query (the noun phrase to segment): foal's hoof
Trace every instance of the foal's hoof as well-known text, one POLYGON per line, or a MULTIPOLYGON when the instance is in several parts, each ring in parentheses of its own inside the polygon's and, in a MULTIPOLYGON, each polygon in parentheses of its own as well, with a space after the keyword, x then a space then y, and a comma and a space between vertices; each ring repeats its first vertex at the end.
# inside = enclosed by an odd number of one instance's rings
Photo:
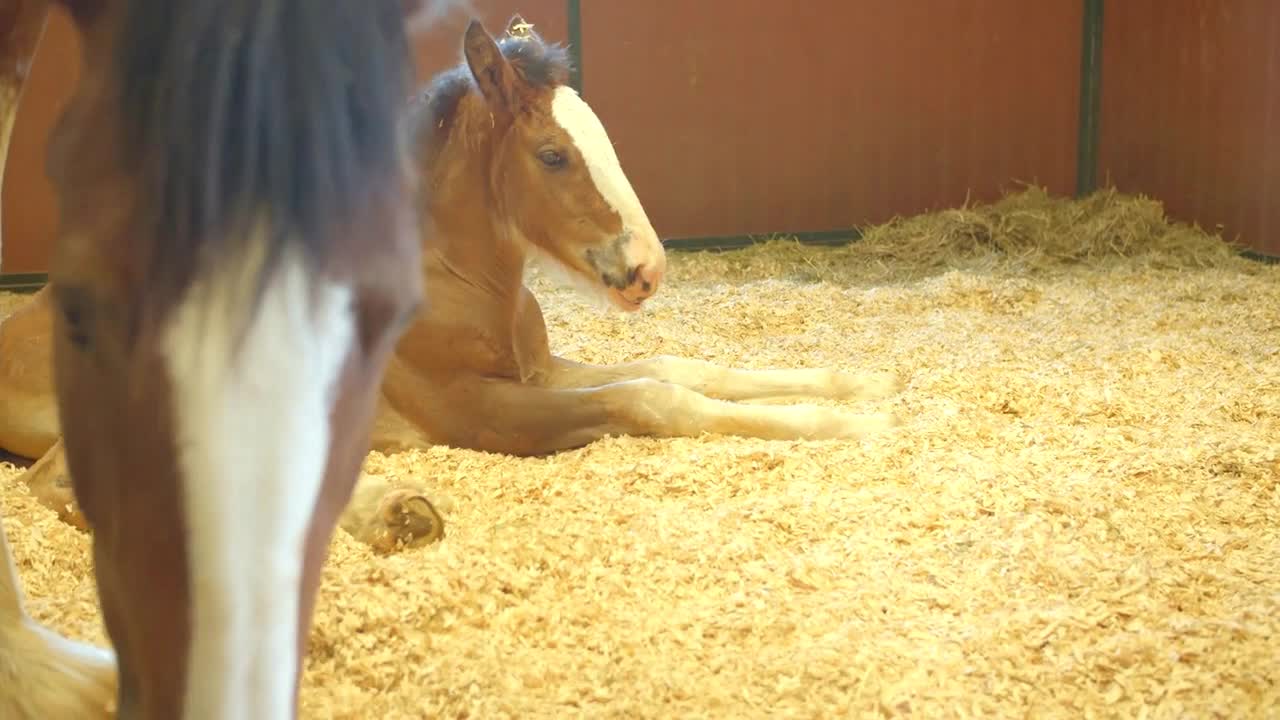
POLYGON ((887 398, 900 392, 903 386, 899 377, 893 373, 861 373, 833 373, 832 384, 835 398, 851 400, 875 400, 887 398))
POLYGON ((444 521, 437 509, 425 495, 409 490, 397 489, 389 492, 383 497, 375 515, 366 529, 363 539, 379 552, 388 553, 397 549, 418 547, 438 541, 444 537, 444 521))

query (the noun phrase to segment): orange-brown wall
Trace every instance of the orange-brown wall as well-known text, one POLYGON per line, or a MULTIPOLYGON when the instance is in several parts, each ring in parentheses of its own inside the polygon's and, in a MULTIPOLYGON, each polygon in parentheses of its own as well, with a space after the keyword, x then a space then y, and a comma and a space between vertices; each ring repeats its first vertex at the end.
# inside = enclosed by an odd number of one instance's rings
MULTIPOLYGON (((609 2, 580 2, 583 93, 606 123, 629 176, 663 237, 838 229, 996 196, 1019 181, 1039 182, 1060 195, 1074 191, 1083 0, 937 0, 890 3, 879 0, 778 0, 609 2)), ((1126 0, 1105 6, 1099 178, 1164 199, 1173 214, 1241 236, 1256 249, 1278 253, 1280 172, 1280 3, 1264 0, 1126 0)), ((55 207, 43 173, 43 141, 54 114, 71 89, 77 61, 73 33, 61 16, 55 16, 40 49, 18 122, 4 190, 4 271, 45 270, 55 207)), ((471 0, 494 33, 517 10, 551 40, 569 40, 566 0, 471 0)), ((457 61, 466 16, 456 15, 416 40, 418 68, 425 77, 457 61)))
POLYGON ((1238 238, 1257 251, 1280 256, 1280 3, 1273 0, 1126 0, 1105 5, 1099 159, 1100 180, 1110 176, 1120 190, 1145 193, 1164 202, 1170 214, 1211 230, 1220 226, 1226 239, 1238 238))
POLYGON ((660 234, 667 236, 715 235, 837 229, 962 203, 966 197, 991 198, 1017 181, 1039 181, 1060 194, 1074 191, 1082 11, 1081 0, 806 0, 786 3, 776 0, 615 2, 592 0, 581 3, 583 93, 605 122, 625 167, 660 234))
POLYGON ((0 268, 5 272, 36 272, 45 271, 56 220, 56 203, 44 171, 45 141, 62 105, 69 97, 78 77, 79 65, 79 42, 71 23, 62 11, 50 11, 49 20, 35 56, 16 120, 3 179, 0 214, 4 226, 0 230, 0 268))

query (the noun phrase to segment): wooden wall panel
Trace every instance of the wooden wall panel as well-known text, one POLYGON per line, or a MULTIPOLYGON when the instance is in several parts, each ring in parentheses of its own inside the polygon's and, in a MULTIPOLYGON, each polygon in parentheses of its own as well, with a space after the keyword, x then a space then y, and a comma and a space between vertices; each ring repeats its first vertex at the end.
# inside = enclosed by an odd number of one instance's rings
POLYGON ((1074 192, 1082 10, 1081 0, 935 0, 897 3, 880 0, 740 0, 730 3, 659 0, 643 3, 594 0, 581 4, 583 95, 602 117, 635 188, 663 237, 838 229, 962 203, 968 195, 985 200, 1019 180, 1040 182, 1059 194, 1074 192))
MULTIPOLYGON (((62 12, 54 10, 36 55, 15 127, 3 189, 3 243, 0 267, 5 272, 43 272, 47 270, 56 221, 56 201, 44 171, 45 140, 64 102, 70 97, 78 77, 79 49, 77 33, 62 12)), ((565 42, 568 36, 565 0, 473 0, 482 22, 494 36, 504 31, 507 20, 517 11, 550 41, 565 42)), ((421 81, 461 61, 462 34, 471 16, 459 10, 414 38, 415 65, 421 81)))
POLYGON ((1143 193, 1163 201, 1171 215, 1211 230, 1220 227, 1226 239, 1240 239, 1257 251, 1280 256, 1280 4, 1272 0, 1128 0, 1108 3, 1104 11, 1102 89, 1099 158, 1100 181, 1110 176, 1120 190, 1143 193))
POLYGON ((45 32, 37 49, 14 127, 0 200, 3 204, 0 218, 3 222, 0 267, 4 272, 45 272, 56 226, 57 210, 52 188, 45 173, 45 147, 48 134, 78 80, 80 57, 78 36, 69 18, 59 9, 51 10, 45 32))

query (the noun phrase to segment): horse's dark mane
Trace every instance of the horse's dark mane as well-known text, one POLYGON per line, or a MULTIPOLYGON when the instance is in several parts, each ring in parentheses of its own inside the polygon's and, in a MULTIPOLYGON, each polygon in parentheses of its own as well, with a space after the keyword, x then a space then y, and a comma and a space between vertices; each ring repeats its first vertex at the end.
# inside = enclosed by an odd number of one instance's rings
POLYGON ((301 245, 312 261, 324 260, 343 224, 352 221, 400 175, 402 146, 397 128, 412 70, 401 0, 365 0, 322 3, 306 0, 128 0, 115 53, 123 159, 138 179, 142 230, 155 239, 149 283, 182 285, 200 262, 245 247, 251 222, 268 221, 271 240, 258 285, 272 272, 286 238, 301 245))
MULTIPOLYGON (((572 66, 571 56, 567 48, 561 45, 544 41, 538 34, 531 32, 526 36, 517 38, 505 34, 496 41, 501 52, 524 81, 536 88, 551 88, 569 83, 572 66)), ((457 65, 436 75, 417 96, 409 120, 412 132, 419 134, 419 142, 425 142, 441 124, 452 116, 462 98, 476 89, 475 81, 464 59, 457 65)))

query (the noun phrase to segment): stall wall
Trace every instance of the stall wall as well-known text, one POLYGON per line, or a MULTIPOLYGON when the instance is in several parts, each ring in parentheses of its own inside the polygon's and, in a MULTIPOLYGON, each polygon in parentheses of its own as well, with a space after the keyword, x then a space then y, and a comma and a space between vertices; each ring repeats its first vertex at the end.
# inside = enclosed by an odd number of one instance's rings
POLYGON ((62 11, 50 11, 49 20, 35 56, 16 120, 4 174, 1 201, 0 269, 4 272, 42 272, 46 271, 56 220, 56 205, 51 187, 46 176, 44 163, 46 139, 63 103, 68 99, 78 78, 80 51, 77 35, 70 21, 62 11))
POLYGON ((581 3, 583 94, 604 119, 634 185, 663 236, 708 236, 838 229, 997 196, 1020 181, 1043 183, 1056 193, 1072 193, 1075 183, 1082 11, 1081 0, 931 0, 924 2, 865 0, 695 2, 656 0, 647 3, 588 0, 581 3))
MULTIPOLYGON (((1083 0, 934 0, 909 3, 857 0, 698 2, 655 0, 649 3, 548 0, 472 0, 494 33, 517 11, 549 39, 567 43, 575 18, 583 93, 603 119, 631 179, 659 232, 667 238, 836 230, 993 197, 1023 181, 1039 183, 1062 195, 1076 189, 1083 0)), ((1105 5, 1098 180, 1163 199, 1173 215, 1242 239, 1256 250, 1280 254, 1280 102, 1280 4, 1262 0, 1126 0, 1105 5)), ((46 270, 56 208, 43 171, 44 138, 76 78, 78 50, 70 25, 55 12, 36 59, 16 129, 4 190, 4 272, 46 270)), ((467 18, 459 13, 414 41, 422 80, 460 60, 460 37, 467 18)))
POLYGON ((1110 179, 1123 191, 1147 194, 1163 201, 1171 215, 1243 242, 1257 252, 1280 256, 1280 3, 1269 0, 1126 0, 1106 4, 1103 28, 1102 103, 1099 151, 1099 181, 1110 179))

